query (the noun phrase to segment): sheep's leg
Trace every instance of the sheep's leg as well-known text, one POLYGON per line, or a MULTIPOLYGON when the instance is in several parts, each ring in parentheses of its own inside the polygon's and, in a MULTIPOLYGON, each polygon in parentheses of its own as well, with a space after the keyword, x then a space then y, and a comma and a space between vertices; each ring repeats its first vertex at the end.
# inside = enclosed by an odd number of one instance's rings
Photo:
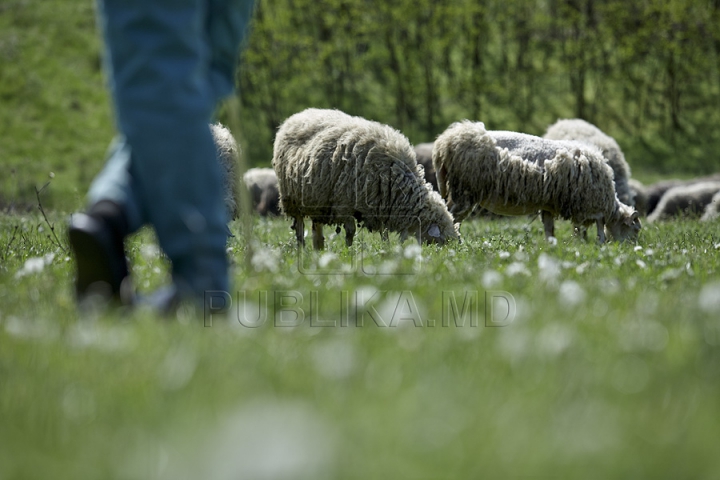
POLYGON ((313 246, 315 250, 320 250, 324 249, 324 237, 322 231, 322 224, 318 222, 313 221, 312 225, 313 237, 313 246))
POLYGON ((550 212, 542 210, 542 222, 543 222, 546 239, 548 239, 555 236, 554 231, 554 220, 553 216, 550 212))
POLYGON ((352 246, 352 245, 356 231, 356 227, 354 218, 350 218, 344 222, 344 226, 346 235, 345 240, 348 247, 352 246))
POLYGON ((291 227, 295 232, 297 240, 299 246, 304 246, 305 242, 304 241, 304 222, 302 216, 296 216, 291 227))
POLYGON ((597 230, 598 240, 600 244, 604 244, 606 240, 604 228, 604 220, 602 219, 598 219, 596 220, 597 230))

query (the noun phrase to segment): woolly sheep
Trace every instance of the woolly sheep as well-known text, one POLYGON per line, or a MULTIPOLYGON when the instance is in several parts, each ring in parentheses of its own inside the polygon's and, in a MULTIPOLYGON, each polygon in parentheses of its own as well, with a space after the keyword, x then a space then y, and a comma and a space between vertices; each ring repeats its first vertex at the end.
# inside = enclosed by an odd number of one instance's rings
MULTIPOLYGON (((438 186, 435 168, 432 162, 432 153, 434 142, 415 144, 414 149, 416 153, 418 164, 421 164, 424 168, 426 181, 432 185, 434 190, 438 192, 438 186)), ((497 219, 504 217, 492 213, 481 207, 479 207, 474 209, 471 215, 475 218, 497 219)))
POLYGON ((683 185, 687 186, 698 183, 710 181, 720 181, 720 173, 718 173, 686 180, 673 179, 660 181, 645 188, 648 196, 647 215, 652 214, 657 207, 661 199, 668 190, 674 187, 683 185))
POLYGON ((561 119, 547 129, 544 138, 555 140, 574 140, 593 145, 600 149, 604 158, 612 169, 614 174, 615 189, 620 202, 630 206, 634 206, 632 194, 628 181, 631 175, 631 171, 622 151, 616 141, 594 125, 582 119, 561 119))
POLYGON ((576 142, 550 140, 514 132, 488 132, 482 122, 466 121, 453 123, 435 142, 433 156, 440 192, 457 221, 463 220, 475 206, 479 205, 495 213, 506 215, 527 215, 541 210, 546 237, 554 236, 554 217, 559 216, 573 221, 575 225, 597 225, 599 242, 605 242, 605 224, 610 235, 617 240, 636 238, 640 228, 637 212, 617 199, 611 170, 596 147, 576 142))
POLYGON ((649 216, 654 212, 664 194, 673 187, 684 185, 687 182, 677 179, 672 179, 668 180, 663 180, 647 186, 645 190, 647 197, 647 204, 645 214, 649 216))
POLYGON ((714 196, 712 200, 706 207, 703 216, 701 217, 701 221, 713 221, 720 218, 720 192, 717 192, 714 196))
POLYGON ((240 153, 239 148, 234 138, 229 130, 220 123, 210 124, 210 128, 218 157, 221 166, 223 187, 224 200, 230 219, 236 219, 239 215, 238 173, 237 169, 238 157, 240 153))
POLYGON ((273 167, 277 175, 282 211, 294 220, 293 227, 299 244, 304 244, 304 216, 312 219, 313 245, 316 249, 324 248, 322 225, 344 225, 346 233, 346 245, 351 246, 354 236, 356 219, 370 231, 397 231, 403 240, 410 234, 415 234, 418 241, 441 244, 451 239, 459 239, 457 228, 441 197, 424 180, 422 168, 417 164, 414 152, 405 136, 388 126, 349 115, 337 110, 307 109, 288 118, 280 127, 274 143, 273 167))
POLYGON ((279 194, 277 177, 273 168, 251 168, 243 175, 243 179, 250 193, 253 207, 261 216, 276 215, 280 215, 279 202, 279 194))
POLYGON ((416 154, 417 163, 423 166, 426 181, 431 184, 434 190, 438 192, 438 187, 436 175, 432 160, 433 142, 425 143, 418 144, 413 147, 416 154))
POLYGON ((705 208, 712 200, 714 196, 720 189, 720 182, 701 182, 688 185, 682 185, 674 187, 669 190, 664 194, 655 210, 648 218, 648 222, 653 222, 661 220, 666 220, 674 217, 686 215, 701 215, 705 208))

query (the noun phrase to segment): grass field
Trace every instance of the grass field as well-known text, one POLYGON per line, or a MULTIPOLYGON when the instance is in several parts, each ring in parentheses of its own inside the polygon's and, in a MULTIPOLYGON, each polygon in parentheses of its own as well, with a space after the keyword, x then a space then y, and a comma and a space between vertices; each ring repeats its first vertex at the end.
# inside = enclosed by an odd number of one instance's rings
MULTIPOLYGON (((351 250, 334 237, 324 255, 295 250, 288 221, 255 220, 252 260, 245 266, 245 243, 238 224, 228 245, 234 264, 233 309, 228 317, 204 319, 200 312, 184 312, 175 320, 161 320, 142 310, 124 314, 78 316, 71 295, 72 262, 63 248, 65 215, 51 212, 49 219, 62 243, 58 245, 41 215, 0 215, 0 479, 31 478, 214 478, 717 478, 720 474, 720 236, 718 225, 679 221, 643 229, 638 245, 598 245, 572 238, 567 222, 561 222, 555 247, 544 241, 540 221, 474 221, 463 224, 464 243, 436 249, 365 233, 351 250)), ((128 244, 136 287, 143 292, 163 283, 167 268, 150 232, 142 231, 128 244)))

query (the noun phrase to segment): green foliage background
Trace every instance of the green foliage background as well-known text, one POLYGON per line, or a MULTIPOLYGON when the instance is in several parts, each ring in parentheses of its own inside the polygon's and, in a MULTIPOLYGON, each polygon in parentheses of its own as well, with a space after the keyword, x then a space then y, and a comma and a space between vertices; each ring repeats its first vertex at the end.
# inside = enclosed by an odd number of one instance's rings
POLYGON ((718 64, 720 2, 692 1, 551 0, 382 0, 261 0, 257 5, 254 27, 243 57, 239 76, 248 137, 259 140, 248 145, 254 162, 268 162, 274 129, 289 115, 309 106, 336 108, 396 126, 415 143, 431 141, 452 122, 465 118, 484 121, 488 127, 540 134, 558 118, 581 117, 596 124, 619 141, 634 168, 662 173, 681 171, 695 173, 717 169, 717 159, 709 154, 718 144, 719 89, 718 64))
MULTIPOLYGON (((242 110, 243 143, 250 165, 270 165, 274 134, 281 121, 306 107, 331 107, 392 125, 404 132, 413 143, 431 141, 451 123, 464 118, 484 121, 488 127, 539 134, 560 117, 583 117, 616 138, 641 181, 671 175, 687 176, 719 170, 714 153, 720 146, 720 73, 720 1, 645 0, 629 3, 617 0, 258 0, 250 34, 247 38, 238 71, 242 110)), ((80 207, 89 183, 102 166, 105 152, 113 133, 111 108, 102 73, 102 49, 91 0, 5 0, 0 6, 0 160, 0 206, 33 207, 36 191, 53 171, 55 179, 44 200, 46 206, 68 210, 80 207)))

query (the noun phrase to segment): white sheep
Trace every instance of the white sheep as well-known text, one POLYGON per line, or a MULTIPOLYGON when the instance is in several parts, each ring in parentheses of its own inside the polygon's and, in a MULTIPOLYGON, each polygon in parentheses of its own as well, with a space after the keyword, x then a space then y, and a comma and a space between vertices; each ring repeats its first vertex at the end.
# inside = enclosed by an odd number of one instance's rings
POLYGON ((575 225, 597 225, 599 242, 605 242, 605 224, 610 235, 617 240, 636 238, 641 227, 636 210, 618 201, 614 187, 612 171, 596 147, 578 142, 550 140, 514 132, 488 132, 482 122, 466 121, 453 123, 435 142, 433 157, 440 192, 457 221, 461 221, 478 205, 494 213, 505 215, 527 215, 541 211, 546 237, 554 237, 554 217, 559 216, 573 221, 575 225))
POLYGON ((654 222, 680 216, 697 216, 703 213, 706 207, 712 200, 714 196, 720 189, 720 182, 716 181, 709 181, 697 183, 681 185, 669 189, 662 197, 656 208, 648 218, 648 222, 654 222))
POLYGON ((224 200, 228 213, 230 219, 235 219, 239 216, 238 167, 238 161, 240 150, 234 138, 229 130, 219 123, 209 125, 221 167, 224 200))
POLYGON ((634 206, 632 193, 628 181, 631 175, 631 171, 622 151, 617 142, 593 124, 581 119, 561 119, 547 129, 544 138, 555 140, 574 140, 593 145, 600 149, 604 158, 612 169, 614 174, 615 189, 619 199, 623 203, 630 206, 634 206))
POLYGON ((251 168, 243 175, 243 179, 251 196, 253 207, 261 216, 276 215, 280 215, 278 181, 275 172, 272 168, 251 168))
POLYGON ((457 228, 441 197, 424 180, 422 168, 417 164, 414 152, 407 138, 391 127, 346 114, 337 110, 307 109, 288 118, 279 128, 274 144, 273 167, 277 175, 282 211, 294 220, 293 225, 299 245, 304 243, 304 217, 310 217, 313 225, 313 246, 317 249, 325 248, 321 225, 344 225, 346 233, 346 245, 351 246, 354 237, 356 218, 368 231, 398 232, 403 240, 409 235, 414 235, 421 242, 442 244, 451 239, 459 239, 457 228))
POLYGON ((701 221, 707 222, 708 221, 713 221, 720 218, 720 191, 714 195, 711 202, 706 206, 703 216, 701 217, 701 221))

